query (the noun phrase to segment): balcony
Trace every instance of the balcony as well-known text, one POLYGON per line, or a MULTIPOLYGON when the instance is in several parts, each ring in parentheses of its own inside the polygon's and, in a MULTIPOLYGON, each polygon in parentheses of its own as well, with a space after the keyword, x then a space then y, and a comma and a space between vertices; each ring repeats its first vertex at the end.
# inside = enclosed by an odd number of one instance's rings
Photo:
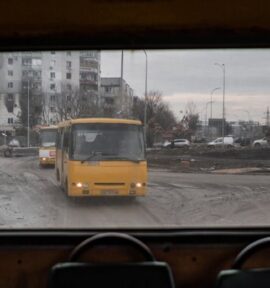
POLYGON ((98 85, 98 81, 97 80, 93 80, 88 78, 81 78, 80 76, 80 84, 84 84, 97 86, 98 85))

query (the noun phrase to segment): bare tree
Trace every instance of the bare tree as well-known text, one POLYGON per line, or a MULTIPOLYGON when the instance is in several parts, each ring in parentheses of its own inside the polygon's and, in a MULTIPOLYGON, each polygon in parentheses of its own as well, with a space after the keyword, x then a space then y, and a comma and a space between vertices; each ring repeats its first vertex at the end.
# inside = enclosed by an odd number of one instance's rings
MULTIPOLYGON (((163 101, 162 97, 162 93, 159 91, 150 91, 147 96, 147 145, 151 147, 155 141, 159 141, 163 134, 169 130, 171 130, 176 123, 176 120, 174 115, 167 104, 163 101)), ((143 122, 144 120, 144 109, 145 101, 141 99, 136 98, 133 105, 133 113, 135 117, 139 119, 143 122)))
POLYGON ((58 121, 83 117, 90 117, 97 116, 99 112, 98 105, 97 96, 93 93, 88 93, 88 95, 82 94, 78 87, 71 89, 67 89, 64 85, 62 88, 62 92, 55 95, 55 110, 56 116, 58 121))
POLYGON ((19 100, 20 104, 21 112, 20 117, 20 121, 24 127, 27 127, 28 123, 28 114, 29 116, 29 121, 30 127, 32 127, 40 123, 39 122, 42 114, 42 93, 39 86, 37 86, 37 82, 31 79, 28 81, 24 81, 22 84, 20 98, 19 100), (29 100, 29 112, 28 109, 28 98, 29 100))
POLYGON ((191 101, 186 104, 185 111, 185 113, 182 119, 177 124, 174 131, 174 137, 181 137, 191 139, 191 136, 194 135, 197 129, 198 119, 199 121, 199 115, 197 111, 196 104, 192 101, 191 101))

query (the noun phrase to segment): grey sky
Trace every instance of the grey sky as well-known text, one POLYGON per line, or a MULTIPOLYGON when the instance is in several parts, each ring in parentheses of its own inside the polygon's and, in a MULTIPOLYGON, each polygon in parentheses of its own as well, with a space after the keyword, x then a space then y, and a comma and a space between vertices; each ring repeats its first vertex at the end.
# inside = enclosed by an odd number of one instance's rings
MULTIPOLYGON (((188 101, 192 101, 196 103, 198 111, 202 117, 205 117, 206 104, 210 99, 210 92, 217 87, 222 87, 222 69, 213 63, 224 63, 226 68, 226 113, 227 119, 232 120, 241 119, 246 120, 250 117, 253 120, 264 122, 266 108, 270 103, 270 50, 266 49, 248 50, 233 50, 181 50, 147 51, 148 55, 148 90, 161 90, 164 98, 179 118, 180 114, 179 111, 184 110, 185 106, 188 101)), ((145 56, 143 51, 124 51, 124 78, 134 90, 136 95, 140 97, 144 96, 145 62, 145 56)), ((101 53, 101 71, 102 77, 120 77, 121 51, 107 51, 101 53)), ((213 117, 221 117, 222 109, 222 89, 214 92, 213 101, 213 117)))

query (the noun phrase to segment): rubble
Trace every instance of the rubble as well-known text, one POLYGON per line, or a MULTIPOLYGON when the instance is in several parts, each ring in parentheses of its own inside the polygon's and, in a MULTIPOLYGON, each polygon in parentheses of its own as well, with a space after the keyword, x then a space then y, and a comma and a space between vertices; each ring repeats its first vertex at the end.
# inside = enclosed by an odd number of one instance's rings
POLYGON ((263 148, 259 149, 248 147, 241 147, 230 149, 222 149, 222 148, 210 150, 206 147, 202 145, 197 145, 187 150, 179 148, 171 149, 162 149, 148 152, 147 155, 148 165, 151 167, 171 169, 175 171, 186 172, 211 173, 214 171, 221 171, 219 173, 240 173, 238 174, 247 173, 267 173, 270 166, 270 148, 263 148), (227 169, 243 169, 233 171, 227 169))

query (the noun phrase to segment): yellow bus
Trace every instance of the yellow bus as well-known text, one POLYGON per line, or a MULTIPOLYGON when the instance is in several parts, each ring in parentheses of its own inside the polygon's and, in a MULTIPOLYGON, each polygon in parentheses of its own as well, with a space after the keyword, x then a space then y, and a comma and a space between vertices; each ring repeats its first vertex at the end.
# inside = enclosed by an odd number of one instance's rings
POLYGON ((56 176, 59 183, 69 196, 144 196, 146 192, 147 178, 147 165, 145 157, 145 148, 142 125, 140 121, 122 119, 100 118, 87 118, 83 119, 75 119, 60 123, 58 127, 56 151, 56 176))
POLYGON ((48 126, 44 127, 40 127, 40 137, 39 158, 39 162, 40 166, 51 165, 55 165, 55 158, 56 150, 55 146, 56 144, 57 126, 48 126))

